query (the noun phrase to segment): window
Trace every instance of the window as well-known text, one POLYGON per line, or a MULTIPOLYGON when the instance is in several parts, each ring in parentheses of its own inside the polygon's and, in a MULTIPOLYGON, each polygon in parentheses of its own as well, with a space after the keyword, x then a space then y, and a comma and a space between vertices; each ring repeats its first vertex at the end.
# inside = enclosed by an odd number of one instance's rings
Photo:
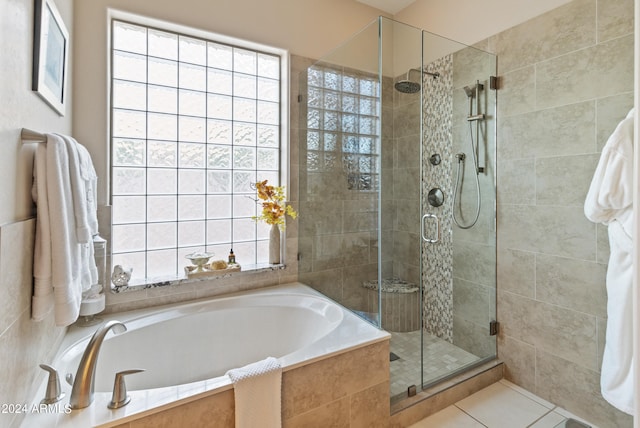
POLYGON ((281 152, 283 106, 281 78, 286 60, 283 53, 272 49, 264 50, 216 40, 113 19, 112 24, 111 127, 112 263, 133 267, 133 283, 143 282, 145 278, 182 277, 188 253, 203 251, 215 253, 214 259, 225 259, 232 246, 243 268, 268 262, 268 227, 251 219, 256 214, 257 206, 251 184, 266 179, 272 184, 281 184, 281 152))
POLYGON ((377 190, 379 175, 378 171, 379 153, 378 143, 379 107, 379 86, 378 77, 319 65, 309 67, 307 81, 308 86, 307 139, 307 170, 311 172, 330 172, 341 165, 336 164, 341 161, 347 176, 347 187, 351 190, 377 190))

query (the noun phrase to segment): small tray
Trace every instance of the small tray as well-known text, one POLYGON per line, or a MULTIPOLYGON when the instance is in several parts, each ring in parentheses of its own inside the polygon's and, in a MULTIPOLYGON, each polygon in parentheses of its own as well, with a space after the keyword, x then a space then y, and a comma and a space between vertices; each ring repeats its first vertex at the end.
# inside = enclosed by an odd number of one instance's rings
POLYGON ((238 264, 233 264, 225 269, 218 269, 214 270, 206 268, 200 272, 196 272, 197 268, 196 266, 187 266, 184 268, 187 278, 193 278, 211 276, 223 275, 228 273, 239 272, 241 271, 241 266, 238 264))

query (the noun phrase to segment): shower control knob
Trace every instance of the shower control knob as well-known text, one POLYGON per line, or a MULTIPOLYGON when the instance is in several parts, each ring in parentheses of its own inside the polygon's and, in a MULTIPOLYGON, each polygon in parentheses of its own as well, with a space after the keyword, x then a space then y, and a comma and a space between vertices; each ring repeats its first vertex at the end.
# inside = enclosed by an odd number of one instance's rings
POLYGON ((435 165, 439 165, 441 162, 441 158, 440 154, 436 154, 438 153, 431 155, 431 157, 429 159, 430 163, 435 166, 435 165))
POLYGON ((429 191, 428 196, 428 200, 429 204, 435 207, 437 207, 441 206, 444 202, 444 195, 443 191, 439 188, 434 188, 429 191))

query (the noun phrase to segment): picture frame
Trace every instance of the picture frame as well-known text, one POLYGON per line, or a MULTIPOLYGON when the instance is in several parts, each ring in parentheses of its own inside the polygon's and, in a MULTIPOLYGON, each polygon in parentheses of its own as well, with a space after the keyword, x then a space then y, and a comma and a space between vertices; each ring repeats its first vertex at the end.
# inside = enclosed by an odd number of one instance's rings
POLYGON ((34 0, 34 32, 32 89, 61 116, 65 116, 65 104, 67 92, 67 78, 69 47, 69 34, 53 0, 34 0))

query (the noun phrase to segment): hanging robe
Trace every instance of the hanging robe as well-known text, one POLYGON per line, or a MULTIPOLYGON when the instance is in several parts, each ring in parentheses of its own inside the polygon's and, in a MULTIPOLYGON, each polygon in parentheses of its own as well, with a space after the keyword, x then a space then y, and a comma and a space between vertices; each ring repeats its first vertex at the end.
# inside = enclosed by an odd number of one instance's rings
POLYGON ((610 245, 610 255, 606 277, 607 303, 607 316, 606 339, 601 370, 601 393, 608 402, 625 413, 633 414, 634 405, 633 362, 632 276, 633 261, 632 257, 633 231, 632 206, 633 196, 633 137, 634 113, 633 108, 616 128, 604 147, 585 201, 584 211, 586 216, 590 221, 607 225, 610 245))

